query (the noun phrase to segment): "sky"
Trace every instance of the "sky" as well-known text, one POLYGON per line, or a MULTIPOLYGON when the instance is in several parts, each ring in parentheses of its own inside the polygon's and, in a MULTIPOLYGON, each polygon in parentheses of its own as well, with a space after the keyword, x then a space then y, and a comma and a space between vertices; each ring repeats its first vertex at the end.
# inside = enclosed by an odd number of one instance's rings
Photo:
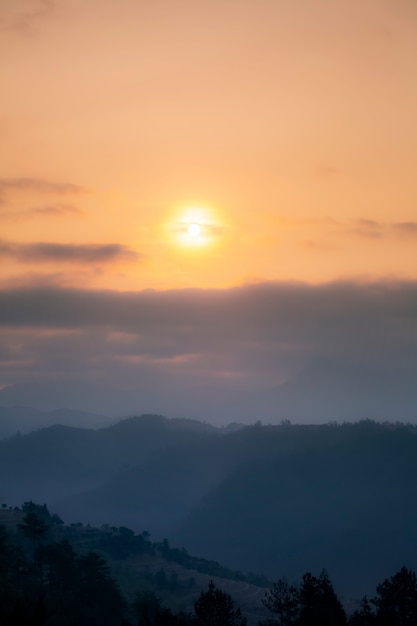
POLYGON ((0 404, 52 409, 65 406, 114 415, 153 412, 173 417, 192 417, 214 423, 292 420, 307 423, 371 418, 417 422, 417 179, 417 4, 412 0, 88 0, 0 0, 0 397, 0 404))

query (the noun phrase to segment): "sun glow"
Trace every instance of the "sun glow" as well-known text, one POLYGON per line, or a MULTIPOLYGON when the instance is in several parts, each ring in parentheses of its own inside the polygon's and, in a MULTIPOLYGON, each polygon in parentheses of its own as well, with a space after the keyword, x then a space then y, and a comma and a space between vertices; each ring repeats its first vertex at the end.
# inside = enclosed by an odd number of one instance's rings
POLYGON ((171 238, 176 244, 182 247, 195 248, 207 247, 216 243, 222 229, 215 218, 212 211, 208 209, 199 207, 194 207, 183 210, 172 222, 170 226, 171 238))
POLYGON ((199 236, 201 232, 201 228, 199 224, 197 223, 193 223, 189 225, 187 230, 190 237, 195 238, 199 236))

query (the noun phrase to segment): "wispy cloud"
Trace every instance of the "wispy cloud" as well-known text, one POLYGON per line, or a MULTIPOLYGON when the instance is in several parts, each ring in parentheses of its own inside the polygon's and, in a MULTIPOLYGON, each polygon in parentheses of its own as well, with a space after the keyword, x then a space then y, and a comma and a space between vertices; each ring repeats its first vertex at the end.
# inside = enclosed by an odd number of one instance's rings
POLYGON ((321 252, 326 252, 340 250, 340 247, 330 243, 307 239, 300 242, 300 246, 307 250, 321 252))
POLYGON ((366 217, 357 219, 344 220, 332 218, 327 216, 320 218, 295 218, 284 215, 280 215, 274 218, 280 229, 287 229, 296 235, 299 247, 313 251, 324 252, 338 250, 340 246, 345 244, 346 237, 352 237, 366 239, 375 243, 392 240, 417 238, 417 221, 394 222, 371 219, 366 217))
POLYGON ((0 240, 0 257, 7 257, 23 263, 42 263, 46 262, 63 263, 105 263, 117 260, 135 261, 141 258, 140 254, 120 244, 60 244, 56 243, 40 242, 25 244, 0 240))
POLYGON ((316 175, 320 177, 324 177, 328 178, 337 176, 341 173, 339 168, 329 165, 322 165, 316 169, 316 175))
POLYGON ((28 219, 36 217, 50 217, 79 216, 83 215, 85 213, 82 209, 72 204, 59 203, 55 204, 51 204, 20 210, 14 210, 10 209, 0 210, 0 219, 6 220, 17 221, 23 219, 28 219))
POLYGON ((13 0, 9 7, 4 7, 0 13, 0 28, 4 30, 17 31, 24 33, 30 32, 31 28, 38 22, 49 17, 54 11, 57 3, 53 0, 13 0))
POLYGON ((353 222, 353 227, 347 229, 350 233, 374 239, 395 238, 401 236, 417 237, 417 222, 385 222, 367 219, 360 219, 353 222))
POLYGON ((53 205, 48 205, 27 209, 25 213, 28 215, 53 216, 58 216, 72 214, 78 215, 82 215, 84 211, 78 207, 74 205, 68 204, 57 204, 53 205))
POLYGON ((41 193, 68 194, 75 194, 82 193, 86 191, 83 187, 72 183, 57 183, 40 179, 26 178, 0 178, 0 192, 13 191, 33 191, 41 193))
POLYGON ((377 221, 368 219, 361 219, 357 220, 354 220, 352 227, 347 227, 347 231, 351 234, 357 235, 373 239, 378 239, 382 237, 387 234, 387 225, 377 221))
MULTIPOLYGON (((201 236, 206 237, 214 238, 223 236, 226 231, 225 227, 214 223, 210 223, 206 221, 202 221, 196 220, 200 228, 200 232, 201 236)), ((179 222, 173 225, 170 230, 172 234, 177 235, 182 235, 187 234, 189 225, 190 225, 191 221, 187 221, 185 222, 179 222)))
MULTIPOLYGON (((84 188, 76 184, 65 182, 63 183, 31 178, 0 178, 0 207, 10 203, 10 198, 14 198, 16 194, 25 193, 40 195, 64 196, 84 194, 88 191, 84 188)), ((3 216, 9 217, 13 210, 9 209, 3 212, 3 216)))
POLYGON ((397 222, 392 224, 392 228, 397 232, 402 235, 413 236, 417 236, 417 222, 397 222))

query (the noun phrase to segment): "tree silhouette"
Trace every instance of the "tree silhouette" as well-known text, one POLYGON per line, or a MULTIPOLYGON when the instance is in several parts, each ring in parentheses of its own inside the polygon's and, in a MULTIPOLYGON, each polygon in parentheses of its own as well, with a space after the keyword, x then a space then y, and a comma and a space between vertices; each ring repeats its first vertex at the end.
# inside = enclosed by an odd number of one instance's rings
POLYGON ((136 596, 133 606, 136 615, 138 619, 138 626, 149 626, 154 623, 155 619, 162 609, 161 599, 152 592, 139 592, 136 596))
POLYGON ((261 622, 261 626, 290 626, 296 623, 300 608, 299 601, 299 593, 295 586, 289 585, 285 579, 279 579, 267 593, 262 602, 268 610, 273 613, 273 617, 269 617, 266 621, 261 622))
POLYGON ((207 592, 202 592, 194 604, 195 616, 195 622, 196 626, 246 626, 247 620, 242 615, 240 609, 234 609, 234 605, 231 596, 217 588, 211 580, 207 592))
POLYGON ((139 592, 136 597, 133 607, 134 612, 138 620, 138 626, 191 626, 190 616, 184 614, 174 615, 170 609, 163 607, 160 598, 156 596, 153 592, 139 592))
POLYGON ((360 608, 354 612, 351 616, 349 620, 349 626, 373 626, 376 622, 376 618, 375 614, 372 610, 370 603, 365 595, 361 602, 360 608))
POLYGON ((17 525, 20 531, 32 542, 33 554, 33 558, 35 569, 40 579, 42 576, 42 566, 40 550, 39 548, 41 539, 44 539, 48 530, 48 524, 34 512, 30 511, 24 517, 22 523, 17 525))
POLYGON ((383 626, 415 626, 417 623, 417 578, 415 572, 402 567, 401 570, 389 579, 387 579, 377 587, 377 592, 378 596, 372 600, 377 610, 377 624, 383 626))
POLYGON ((69 542, 65 539, 57 543, 52 543, 44 547, 42 551, 46 572, 46 579, 49 589, 49 595, 54 604, 59 608, 66 606, 74 597, 78 588, 78 575, 76 558, 76 554, 69 542))
POLYGON ((300 613, 298 622, 299 626, 344 626, 346 623, 346 615, 342 606, 335 593, 327 573, 324 569, 318 578, 314 576, 310 573, 306 573, 303 577, 300 589, 300 613))

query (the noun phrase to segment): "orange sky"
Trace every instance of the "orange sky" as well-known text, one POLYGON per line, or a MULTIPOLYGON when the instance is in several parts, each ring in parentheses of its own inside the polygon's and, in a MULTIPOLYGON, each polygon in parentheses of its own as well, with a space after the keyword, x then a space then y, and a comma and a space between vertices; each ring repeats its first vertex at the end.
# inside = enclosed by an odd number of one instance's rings
POLYGON ((303 422, 350 419, 416 419, 417 318, 417 2, 409 0, 0 0, 0 406, 25 405, 49 410, 64 406, 115 415, 146 412, 193 417, 215 422, 294 419, 303 422))
POLYGON ((147 2, 140 0, 1 0, 0 203, 0 281, 7 286, 48 282, 71 287, 126 289, 228 286, 260 281, 290 279, 318 282, 348 277, 379 278, 388 276, 417 278, 417 119, 417 5, 414 0, 161 0, 147 2), (187 241, 187 220, 202 223, 205 241, 187 241))

